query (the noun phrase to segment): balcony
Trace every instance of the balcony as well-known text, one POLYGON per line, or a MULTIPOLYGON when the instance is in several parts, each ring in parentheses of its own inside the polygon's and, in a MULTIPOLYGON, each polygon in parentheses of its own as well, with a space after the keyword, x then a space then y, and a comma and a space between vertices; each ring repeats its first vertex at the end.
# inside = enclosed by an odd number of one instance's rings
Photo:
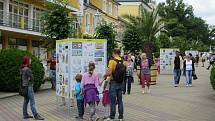
POLYGON ((9 13, 5 14, 5 12, 1 10, 0 11, 0 26, 9 27, 17 29, 30 31, 33 32, 37 32, 41 33, 41 21, 38 19, 32 19, 26 16, 16 14, 12 13, 9 13))

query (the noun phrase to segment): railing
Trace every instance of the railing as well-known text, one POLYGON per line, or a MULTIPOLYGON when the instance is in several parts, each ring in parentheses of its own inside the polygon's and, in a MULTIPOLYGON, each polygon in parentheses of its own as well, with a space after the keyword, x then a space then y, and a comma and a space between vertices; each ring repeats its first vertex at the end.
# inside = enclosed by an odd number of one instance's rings
POLYGON ((0 26, 5 26, 9 27, 14 28, 25 30, 37 32, 41 32, 41 21, 38 19, 31 19, 28 17, 12 13, 9 13, 5 14, 4 11, 0 10, 0 26))

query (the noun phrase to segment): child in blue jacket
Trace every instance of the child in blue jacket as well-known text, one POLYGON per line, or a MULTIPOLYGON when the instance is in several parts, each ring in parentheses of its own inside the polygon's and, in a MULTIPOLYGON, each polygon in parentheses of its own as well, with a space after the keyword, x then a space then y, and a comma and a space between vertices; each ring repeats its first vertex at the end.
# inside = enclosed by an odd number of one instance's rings
POLYGON ((74 95, 77 101, 78 114, 80 114, 75 118, 79 119, 83 119, 84 111, 84 99, 82 95, 81 94, 81 85, 82 75, 81 74, 77 74, 75 78, 76 80, 75 91, 74 95))

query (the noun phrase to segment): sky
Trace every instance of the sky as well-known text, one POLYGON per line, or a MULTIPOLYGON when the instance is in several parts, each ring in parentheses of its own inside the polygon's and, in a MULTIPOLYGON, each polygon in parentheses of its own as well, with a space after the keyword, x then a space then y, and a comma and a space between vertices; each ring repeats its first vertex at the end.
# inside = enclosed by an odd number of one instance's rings
MULTIPOLYGON (((203 19, 210 25, 215 25, 215 0, 184 0, 184 2, 188 4, 193 6, 195 15, 202 18, 203 19)), ((167 0, 155 0, 158 2, 156 3, 160 2, 164 2, 167 0)))

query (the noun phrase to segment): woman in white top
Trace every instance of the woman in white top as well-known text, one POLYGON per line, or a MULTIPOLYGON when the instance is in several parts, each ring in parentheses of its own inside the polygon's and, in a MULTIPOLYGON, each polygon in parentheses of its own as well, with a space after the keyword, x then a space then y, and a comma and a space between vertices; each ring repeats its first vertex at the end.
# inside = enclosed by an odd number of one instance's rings
POLYGON ((194 64, 190 56, 188 55, 187 55, 185 60, 184 63, 184 69, 186 77, 186 84, 187 88, 189 85, 191 88, 192 84, 192 74, 194 70, 195 72, 194 64))

